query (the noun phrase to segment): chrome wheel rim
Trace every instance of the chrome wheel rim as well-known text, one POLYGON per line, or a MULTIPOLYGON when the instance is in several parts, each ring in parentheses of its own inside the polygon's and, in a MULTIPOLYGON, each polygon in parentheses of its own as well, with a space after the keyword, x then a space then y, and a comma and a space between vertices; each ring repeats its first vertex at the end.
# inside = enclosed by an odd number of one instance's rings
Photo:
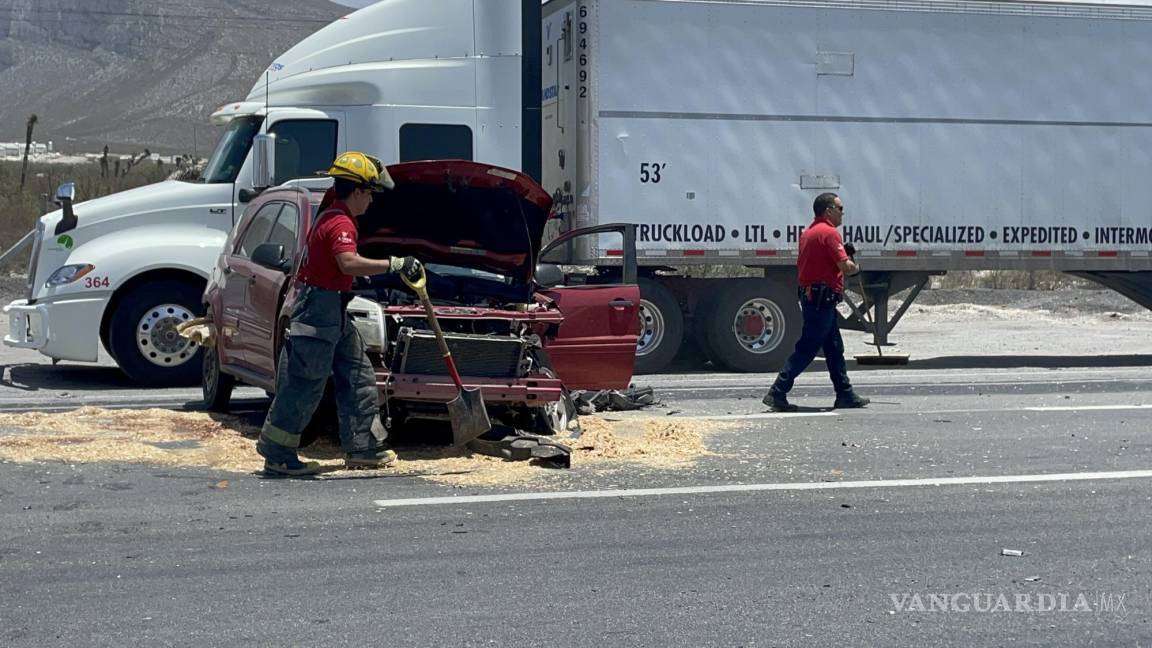
POLYGON ((641 299, 638 311, 638 316, 640 323, 640 334, 637 341, 637 356, 644 356, 654 351, 661 343, 665 334, 666 326, 662 313, 652 302, 641 299))
POLYGON ((143 357, 156 366, 168 368, 179 366, 187 362, 195 355, 197 347, 196 343, 179 335, 176 329, 177 326, 194 318, 194 314, 186 308, 178 304, 162 304, 147 310, 136 326, 136 339, 139 352, 143 357))
POLYGON ((776 303, 766 298, 753 298, 744 303, 737 311, 734 317, 731 330, 738 343, 745 351, 755 354, 769 353, 779 346, 785 335, 785 319, 782 311, 776 303))

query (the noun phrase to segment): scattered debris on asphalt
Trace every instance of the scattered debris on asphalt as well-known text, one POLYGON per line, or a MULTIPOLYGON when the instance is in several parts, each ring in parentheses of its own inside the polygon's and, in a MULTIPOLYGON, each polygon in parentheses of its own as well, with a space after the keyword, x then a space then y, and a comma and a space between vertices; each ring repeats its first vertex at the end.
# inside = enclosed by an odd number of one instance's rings
MULTIPOLYGON (((154 409, 120 410, 86 407, 68 412, 37 412, 0 414, 0 459, 27 463, 47 461, 74 463, 110 462, 209 468, 238 473, 261 473, 263 463, 254 448, 259 432, 258 422, 240 416, 154 409)), ((597 415, 581 418, 582 435, 578 438, 524 436, 510 451, 521 453, 527 448, 530 461, 511 461, 464 448, 428 446, 398 448, 400 459, 390 468, 377 471, 357 471, 354 476, 414 476, 456 486, 502 485, 538 479, 551 473, 538 467, 566 465, 597 470, 613 469, 625 463, 658 468, 685 468, 707 453, 702 434, 723 427, 722 423, 632 415, 611 420, 597 415)), ((334 470, 321 479, 342 479, 350 474, 341 470, 343 453, 334 441, 322 439, 300 451, 303 458, 318 461, 334 470)), ((215 488, 226 489, 229 480, 219 480, 215 488)))
POLYGON ((655 398, 652 387, 639 388, 632 386, 625 390, 578 391, 572 394, 579 415, 583 416, 608 411, 630 411, 642 409, 660 403, 655 398))

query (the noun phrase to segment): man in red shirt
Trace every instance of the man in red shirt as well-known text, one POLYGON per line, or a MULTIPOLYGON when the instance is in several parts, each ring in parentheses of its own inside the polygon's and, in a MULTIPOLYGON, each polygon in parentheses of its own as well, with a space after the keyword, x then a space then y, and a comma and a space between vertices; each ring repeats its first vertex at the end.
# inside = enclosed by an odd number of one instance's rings
POLYGON ((334 178, 330 204, 320 212, 306 242, 304 255, 297 276, 297 295, 278 367, 277 392, 261 432, 256 451, 265 458, 265 473, 294 476, 317 474, 321 470, 318 462, 300 462, 297 453, 301 435, 322 397, 329 378, 334 382, 341 442, 347 467, 382 467, 394 461, 397 455, 385 445, 387 434, 379 420, 379 406, 375 372, 357 330, 351 323, 345 310, 352 297, 353 277, 393 272, 419 277, 421 264, 414 258, 371 259, 358 255, 356 218, 364 214, 371 203, 373 192, 393 188, 393 182, 381 162, 362 153, 349 151, 338 157, 327 174, 334 178))
POLYGON ((787 393, 792 389, 795 378, 807 368, 819 350, 823 349, 826 363, 836 394, 834 408, 857 408, 866 406, 870 401, 855 394, 847 374, 843 343, 838 327, 836 306, 842 299, 844 276, 856 274, 860 270, 852 258, 854 251, 850 246, 846 249, 836 228, 842 224, 844 207, 841 199, 834 193, 823 193, 814 200, 815 221, 802 233, 799 243, 798 268, 799 297, 803 316, 803 330, 794 350, 763 400, 774 412, 793 412, 799 408, 787 401, 787 393))

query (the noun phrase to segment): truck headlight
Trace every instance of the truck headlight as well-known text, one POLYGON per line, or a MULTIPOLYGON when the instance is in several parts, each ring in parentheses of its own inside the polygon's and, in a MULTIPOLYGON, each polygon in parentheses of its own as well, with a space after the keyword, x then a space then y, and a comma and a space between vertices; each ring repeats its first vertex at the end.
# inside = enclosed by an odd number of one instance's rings
POLYGON ((46 286, 58 286, 68 284, 76 281, 93 271, 96 266, 89 264, 76 264, 62 267, 53 272, 46 282, 46 286))

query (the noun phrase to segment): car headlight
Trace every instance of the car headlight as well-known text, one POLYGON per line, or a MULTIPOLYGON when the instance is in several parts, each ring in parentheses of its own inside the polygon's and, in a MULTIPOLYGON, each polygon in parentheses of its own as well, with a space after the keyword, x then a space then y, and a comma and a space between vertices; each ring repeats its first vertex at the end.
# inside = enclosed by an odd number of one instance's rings
POLYGON ((93 271, 96 266, 89 264, 76 264, 62 267, 53 272, 46 282, 46 286, 58 286, 68 284, 76 281, 93 271))

